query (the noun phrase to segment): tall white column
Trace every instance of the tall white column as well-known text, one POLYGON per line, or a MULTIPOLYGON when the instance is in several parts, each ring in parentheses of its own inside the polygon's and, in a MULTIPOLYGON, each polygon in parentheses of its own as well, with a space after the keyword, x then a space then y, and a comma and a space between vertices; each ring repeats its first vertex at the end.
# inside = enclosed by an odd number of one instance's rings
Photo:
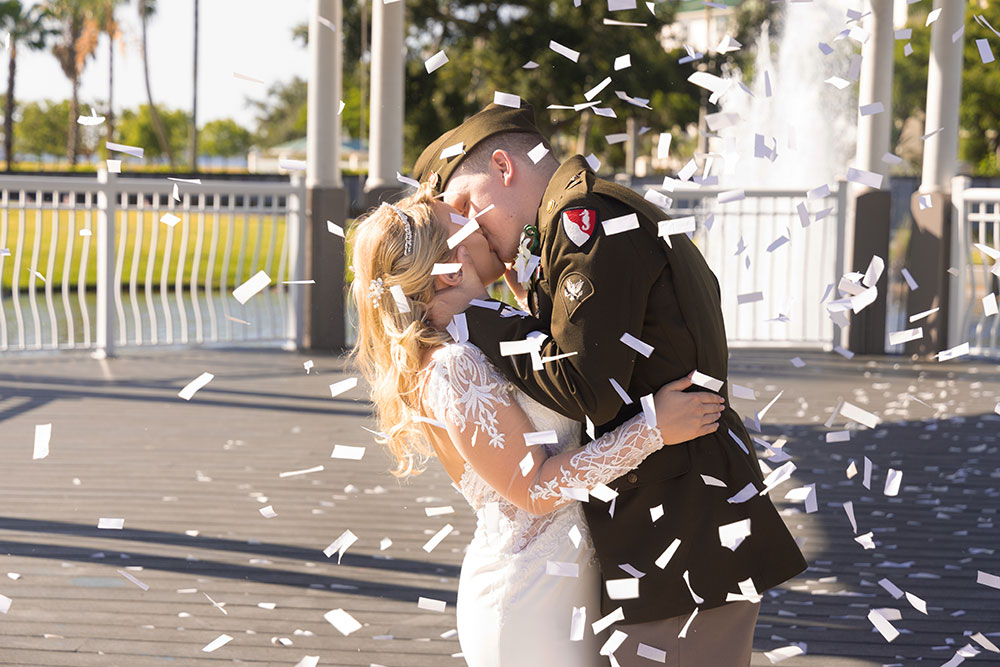
POLYGON ((953 41, 953 36, 964 24, 965 4, 964 0, 935 0, 934 9, 942 8, 941 15, 931 27, 931 49, 928 72, 925 133, 929 134, 943 128, 940 132, 924 141, 924 145, 921 192, 949 192, 952 177, 956 175, 957 163, 959 121, 964 35, 953 41))
POLYGON ((340 160, 341 132, 340 117, 338 113, 342 86, 342 0, 312 0, 309 24, 309 48, 311 67, 308 83, 307 148, 307 160, 306 187, 341 187, 340 160), (336 29, 332 30, 318 21, 320 16, 332 23, 336 29))
POLYGON ((370 112, 369 157, 368 179, 365 186, 366 191, 385 187, 390 188, 398 186, 395 175, 396 171, 401 169, 403 156, 403 107, 405 46, 404 41, 404 0, 399 0, 386 4, 381 0, 372 0, 372 40, 370 112))
POLYGON ((884 112, 859 117, 858 124, 856 166, 861 169, 887 175, 889 166, 882 161, 884 154, 890 150, 894 37, 893 18, 893 0, 870 0, 871 12, 866 18, 864 26, 869 33, 869 38, 862 48, 862 68, 860 78, 859 105, 863 106, 879 102, 884 106, 884 112))

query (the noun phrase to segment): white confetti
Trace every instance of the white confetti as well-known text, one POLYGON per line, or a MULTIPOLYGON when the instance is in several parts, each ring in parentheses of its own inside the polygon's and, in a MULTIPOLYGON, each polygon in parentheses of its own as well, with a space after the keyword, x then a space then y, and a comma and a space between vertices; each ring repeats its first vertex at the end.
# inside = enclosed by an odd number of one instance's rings
POLYGON ((428 74, 433 72, 441 67, 448 62, 448 58, 444 51, 442 50, 433 55, 424 62, 425 68, 428 74))
POLYGON ((420 609, 437 612, 444 612, 446 609, 446 603, 445 601, 422 597, 418 597, 418 608, 420 609))
POLYGON ((425 552, 429 553, 441 543, 454 529, 451 524, 446 524, 429 540, 422 547, 425 552))
POLYGON ((233 295, 240 304, 244 304, 252 297, 271 284, 271 280, 265 271, 260 271, 253 276, 233 291, 233 295))
POLYGON ((52 429, 52 423, 36 425, 33 452, 33 460, 45 459, 49 454, 49 448, 52 429))
POLYGON ((100 529, 110 529, 119 530, 123 529, 125 518, 99 518, 98 527, 100 529))
POLYGON ((226 634, 222 634, 201 649, 204 652, 212 652, 232 641, 234 638, 226 634))
POLYGON ((366 447, 341 445, 336 444, 331 454, 331 458, 349 460, 362 460, 363 457, 366 451, 366 447))
POLYGON ((326 620, 345 636, 349 635, 363 626, 347 612, 342 609, 335 609, 324 614, 324 619, 326 620))
POLYGON ((336 397, 356 387, 358 383, 358 378, 352 377, 329 385, 331 393, 331 397, 336 397))

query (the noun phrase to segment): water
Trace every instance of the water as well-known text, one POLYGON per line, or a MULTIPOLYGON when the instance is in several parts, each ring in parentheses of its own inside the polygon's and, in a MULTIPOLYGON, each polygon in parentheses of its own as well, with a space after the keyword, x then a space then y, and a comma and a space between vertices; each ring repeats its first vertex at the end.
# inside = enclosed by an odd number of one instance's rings
MULTIPOLYGON (((843 178, 849 161, 854 158, 857 116, 857 95, 855 85, 841 91, 824 81, 834 75, 848 80, 852 56, 858 52, 858 44, 849 38, 833 41, 839 31, 846 28, 846 8, 859 3, 819 0, 809 3, 787 3, 780 6, 775 24, 765 23, 755 49, 753 79, 748 83, 752 96, 735 87, 721 98, 721 111, 740 114, 741 124, 719 131, 720 138, 713 141, 713 151, 740 156, 736 162, 728 160, 721 181, 734 187, 753 188, 811 189, 843 178), (776 147, 776 160, 755 157, 755 134, 763 135, 768 148, 776 147), (817 46, 822 41, 835 49, 830 55, 824 55, 817 46)), ((732 77, 747 78, 735 72, 732 77)))
MULTIPOLYGON (((140 287, 134 300, 126 290, 121 296, 123 312, 116 315, 115 336, 118 345, 162 345, 224 342, 239 343, 272 343, 285 341, 287 295, 284 290, 264 290, 242 306, 228 294, 182 291, 178 293, 171 290, 162 295, 153 289, 150 302, 140 287)), ((0 299, 0 349, 23 349, 86 348, 94 346, 96 313, 96 292, 85 292, 82 301, 75 291, 70 292, 66 301, 59 290, 53 290, 51 308, 42 292, 36 293, 34 314, 30 296, 22 291, 16 303, 8 291, 0 299), (18 306, 21 322, 18 326, 18 306)))

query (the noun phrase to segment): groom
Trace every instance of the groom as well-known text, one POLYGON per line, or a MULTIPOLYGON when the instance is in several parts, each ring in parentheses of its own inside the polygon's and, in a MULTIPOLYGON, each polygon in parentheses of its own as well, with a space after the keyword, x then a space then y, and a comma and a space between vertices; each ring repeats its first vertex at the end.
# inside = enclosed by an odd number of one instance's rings
MULTIPOLYGON (((466 265, 463 285, 438 293, 434 307, 436 320, 464 311, 470 339, 514 383, 534 399, 576 420, 591 420, 600 436, 641 411, 640 399, 669 382, 695 371, 726 382, 728 352, 717 280, 694 244, 683 233, 659 239, 657 223, 668 216, 630 189, 598 178, 579 154, 559 164, 535 126, 532 108, 490 105, 432 143, 417 160, 415 177, 432 183, 445 200, 467 217, 475 217, 493 252, 503 261, 531 267, 530 254, 540 263, 526 295, 531 316, 512 316, 508 308, 484 307, 482 286, 466 265), (542 337, 538 354, 502 355, 500 343, 542 337)), ((616 619, 614 628, 628 635, 613 653, 622 667, 650 664, 648 646, 666 651, 670 664, 734 666, 749 664, 760 594, 804 571, 806 562, 764 490, 763 478, 751 440, 728 401, 716 433, 660 450, 634 470, 609 485, 617 494, 609 503, 593 498, 583 505, 602 572, 602 613, 616 619), (638 577, 638 596, 626 590, 637 582, 617 582, 638 577)), ((608 649, 622 639, 615 634, 608 649)))

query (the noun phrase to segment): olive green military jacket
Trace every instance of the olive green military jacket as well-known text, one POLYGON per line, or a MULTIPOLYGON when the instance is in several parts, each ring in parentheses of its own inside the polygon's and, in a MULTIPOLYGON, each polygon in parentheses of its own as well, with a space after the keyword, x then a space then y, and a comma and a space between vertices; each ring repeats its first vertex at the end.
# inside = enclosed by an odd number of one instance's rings
MULTIPOLYGON (((695 370, 726 381, 728 351, 717 279, 694 244, 683 234, 671 236, 672 248, 657 236, 657 222, 667 216, 632 190, 595 177, 580 155, 563 162, 548 184, 536 219, 540 233, 540 274, 530 294, 532 317, 516 317, 476 305, 465 311, 470 338, 512 382, 537 401, 580 422, 589 417, 602 435, 641 411, 640 398, 695 370), (558 357, 534 371, 530 355, 501 356, 500 342, 522 340, 535 330, 548 334, 540 350, 541 357, 558 357), (631 402, 626 403, 611 381, 622 387, 631 402), (622 343, 625 333, 641 342, 622 343)), ((631 569, 640 571, 639 598, 612 601, 602 585, 602 614, 622 606, 626 623, 648 622, 725 604, 729 594, 741 594, 741 583, 749 579, 760 594, 802 572, 807 564, 767 495, 740 502, 727 502, 749 484, 762 491, 764 481, 750 438, 729 402, 726 386, 719 393, 728 400, 716 433, 657 451, 631 472, 609 485, 619 494, 610 504, 593 499, 583 505, 604 580, 629 578, 631 569), (750 519, 749 534, 734 550, 721 545, 719 527, 750 519), (663 568, 656 563, 677 539, 681 541, 663 568), (727 487, 707 486, 702 474, 724 481, 727 487)))

